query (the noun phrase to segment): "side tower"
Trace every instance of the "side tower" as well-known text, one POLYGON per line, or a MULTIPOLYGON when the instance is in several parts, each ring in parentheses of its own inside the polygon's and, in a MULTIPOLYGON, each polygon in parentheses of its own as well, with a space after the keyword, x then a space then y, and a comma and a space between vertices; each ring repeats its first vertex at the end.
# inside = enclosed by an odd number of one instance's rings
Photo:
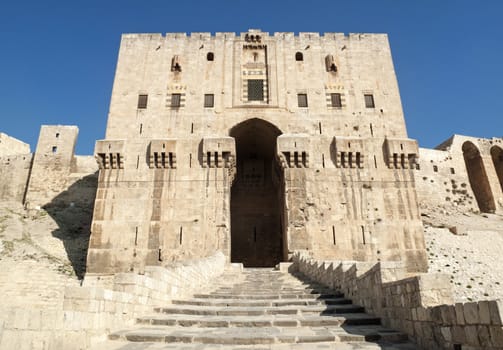
POLYGON ((96 143, 96 158, 101 166, 87 264, 88 273, 108 273, 141 269, 145 266, 205 256, 221 249, 230 261, 243 262, 245 266, 272 266, 287 259, 295 250, 306 250, 318 258, 338 260, 404 260, 410 272, 426 270, 426 257, 413 173, 418 153, 417 143, 407 137, 398 88, 386 35, 376 34, 299 33, 276 33, 272 36, 259 30, 251 30, 238 36, 233 33, 166 34, 127 34, 122 37, 105 139, 96 143))

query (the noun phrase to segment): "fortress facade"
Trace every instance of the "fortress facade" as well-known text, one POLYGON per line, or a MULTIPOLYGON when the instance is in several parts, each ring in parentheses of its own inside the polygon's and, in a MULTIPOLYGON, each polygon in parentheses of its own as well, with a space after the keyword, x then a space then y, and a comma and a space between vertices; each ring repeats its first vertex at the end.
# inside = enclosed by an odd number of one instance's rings
POLYGON ((452 206, 468 211, 503 212, 503 140, 455 136, 435 150, 418 148, 417 141, 408 138, 387 35, 379 34, 299 33, 267 33, 254 29, 239 35, 233 33, 153 34, 126 34, 122 37, 105 139, 96 142, 95 155, 99 168, 90 156, 74 156, 77 127, 43 125, 35 154, 24 144, 0 134, 2 198, 24 201, 28 209, 76 201, 95 202, 87 262, 87 274, 105 274, 126 271, 141 271, 146 266, 199 258, 221 250, 229 262, 242 262, 246 267, 269 266, 288 260, 295 251, 303 251, 321 260, 404 261, 409 272, 426 271, 427 261, 419 206, 424 203, 452 206))

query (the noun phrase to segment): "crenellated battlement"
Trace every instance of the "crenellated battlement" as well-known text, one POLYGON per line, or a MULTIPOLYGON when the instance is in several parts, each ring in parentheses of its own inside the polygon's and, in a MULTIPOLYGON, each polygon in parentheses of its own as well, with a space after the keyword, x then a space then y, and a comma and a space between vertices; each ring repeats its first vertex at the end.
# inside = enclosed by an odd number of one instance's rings
POLYGON ((257 35, 261 36, 262 40, 295 40, 308 41, 310 40, 323 42, 333 40, 339 41, 344 40, 356 40, 358 41, 379 38, 387 38, 387 34, 381 33, 349 33, 327 32, 323 33, 315 32, 274 32, 272 35, 268 32, 264 32, 259 29, 250 29, 249 31, 237 33, 233 32, 195 32, 187 33, 183 32, 173 33, 128 33, 122 34, 122 39, 132 40, 137 39, 150 40, 167 39, 165 40, 187 41, 216 40, 214 39, 225 40, 245 40, 247 35, 257 35))

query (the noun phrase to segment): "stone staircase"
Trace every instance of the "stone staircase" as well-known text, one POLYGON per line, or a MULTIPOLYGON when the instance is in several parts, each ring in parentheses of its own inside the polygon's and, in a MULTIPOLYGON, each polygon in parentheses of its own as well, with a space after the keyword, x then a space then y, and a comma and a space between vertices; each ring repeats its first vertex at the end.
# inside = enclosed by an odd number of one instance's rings
POLYGON ((173 300, 171 305, 155 309, 155 314, 138 318, 136 328, 116 332, 108 336, 110 340, 95 349, 121 349, 125 350, 156 349, 349 349, 399 349, 403 350, 416 349, 415 345, 408 342, 405 334, 384 328, 380 324, 380 319, 365 313, 362 307, 354 305, 340 293, 336 293, 298 276, 269 269, 246 269, 242 271, 228 271, 215 283, 216 288, 209 293, 197 294, 189 300, 173 300))

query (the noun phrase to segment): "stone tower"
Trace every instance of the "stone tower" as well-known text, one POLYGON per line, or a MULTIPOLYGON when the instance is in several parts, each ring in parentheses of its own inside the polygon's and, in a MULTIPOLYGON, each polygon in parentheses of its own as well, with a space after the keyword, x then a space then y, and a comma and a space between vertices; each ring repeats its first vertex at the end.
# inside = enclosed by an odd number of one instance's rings
POLYGON ((407 137, 400 97, 387 36, 382 34, 299 33, 276 33, 272 36, 258 29, 237 35, 233 33, 151 34, 124 34, 122 38, 111 101, 105 140, 97 141, 95 151, 100 170, 87 265, 87 273, 108 273, 141 270, 146 265, 157 265, 206 256, 220 249, 231 262, 243 262, 245 266, 271 266, 288 259, 294 251, 303 250, 320 259, 369 261, 404 260, 409 271, 424 271, 427 263, 413 172, 418 155, 417 142, 407 137))

